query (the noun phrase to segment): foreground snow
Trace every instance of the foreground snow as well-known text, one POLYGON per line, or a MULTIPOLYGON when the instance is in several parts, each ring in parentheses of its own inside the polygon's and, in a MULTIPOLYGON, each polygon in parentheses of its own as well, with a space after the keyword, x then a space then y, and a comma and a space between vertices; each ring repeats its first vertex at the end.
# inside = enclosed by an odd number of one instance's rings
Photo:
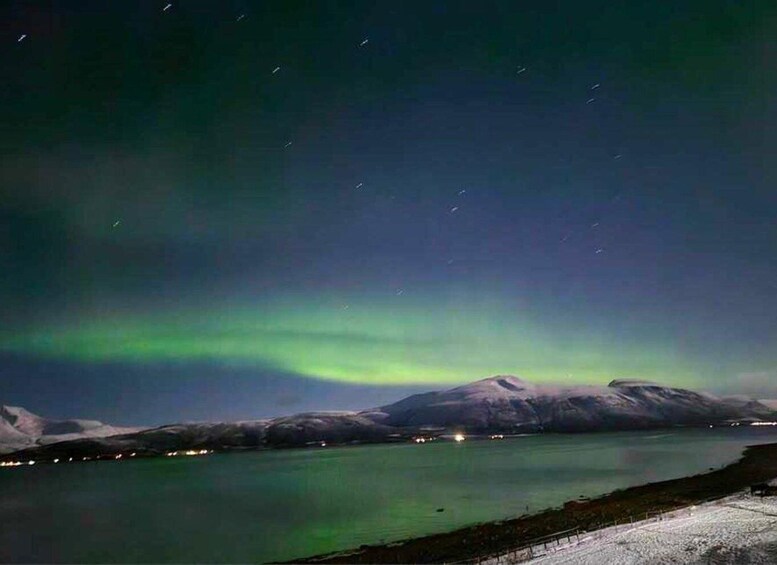
MULTIPOLYGON (((667 514, 661 521, 652 520, 627 526, 609 528, 581 536, 580 540, 549 550, 549 554, 533 559, 530 563, 547 565, 556 564, 668 564, 777 563, 777 498, 752 497, 746 494, 738 494, 721 500, 667 514)), ((516 562, 508 556, 488 561, 493 565, 516 562)))

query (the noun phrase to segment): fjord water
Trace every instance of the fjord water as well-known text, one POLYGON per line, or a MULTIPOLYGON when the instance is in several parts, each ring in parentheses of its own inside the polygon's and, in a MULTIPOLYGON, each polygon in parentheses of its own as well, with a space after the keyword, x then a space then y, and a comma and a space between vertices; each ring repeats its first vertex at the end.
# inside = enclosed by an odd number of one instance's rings
POLYGON ((578 497, 600 495, 619 488, 699 473, 737 460, 746 445, 777 441, 774 430, 743 428, 568 435, 541 435, 499 440, 383 445, 260 452, 192 457, 49 465, 3 469, 0 473, 0 562, 262 562, 285 559, 450 530, 477 522, 502 519, 550 507, 578 497))

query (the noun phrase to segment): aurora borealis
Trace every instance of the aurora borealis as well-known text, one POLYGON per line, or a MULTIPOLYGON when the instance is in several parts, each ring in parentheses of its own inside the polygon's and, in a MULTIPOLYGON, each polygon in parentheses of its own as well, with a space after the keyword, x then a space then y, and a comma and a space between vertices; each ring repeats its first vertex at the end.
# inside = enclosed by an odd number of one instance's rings
POLYGON ((602 383, 629 376, 709 390, 737 392, 751 375, 758 386, 747 393, 768 395, 777 372, 777 228, 774 43, 777 9, 769 2, 592 3, 436 2, 187 2, 135 3, 9 4, 2 8, 3 129, 0 133, 0 253, 4 259, 0 291, 0 400, 55 414, 132 421, 127 406, 107 408, 119 394, 150 404, 145 419, 273 416, 300 408, 349 408, 398 398, 407 391, 454 385, 501 372, 545 382, 602 383), (70 399, 60 378, 80 392, 70 399))
POLYGON ((610 350, 614 337, 595 333, 591 328, 585 335, 559 326, 543 326, 533 315, 518 308, 506 315, 493 305, 481 304, 465 308, 435 304, 428 299, 404 299, 400 305, 382 304, 374 297, 363 302, 353 301, 347 310, 332 300, 316 303, 295 299, 252 310, 222 309, 212 312, 202 309, 176 316, 168 312, 138 320, 127 314, 121 324, 90 322, 75 329, 69 326, 46 333, 37 332, 10 342, 15 349, 86 362, 101 361, 222 360, 240 365, 259 364, 313 378, 380 385, 460 382, 472 374, 493 374, 517 371, 523 362, 528 378, 547 381, 559 377, 584 383, 599 378, 602 365, 609 365, 615 373, 657 376, 672 371, 687 379, 693 375, 669 344, 658 341, 620 339, 619 351, 610 350))

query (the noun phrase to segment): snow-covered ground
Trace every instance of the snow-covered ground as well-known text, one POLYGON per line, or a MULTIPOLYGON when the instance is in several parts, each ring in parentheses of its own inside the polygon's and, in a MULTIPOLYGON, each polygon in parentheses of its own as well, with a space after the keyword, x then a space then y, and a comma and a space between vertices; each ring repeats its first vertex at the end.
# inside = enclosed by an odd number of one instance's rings
MULTIPOLYGON (((742 493, 717 501, 673 512, 664 516, 662 520, 655 519, 628 525, 609 528, 581 536, 580 540, 552 549, 545 555, 534 558, 530 563, 546 565, 565 564, 588 564, 592 565, 611 564, 711 564, 777 563, 777 497, 755 497, 742 493)), ((519 560, 508 555, 487 562, 493 565, 503 565, 519 560)))

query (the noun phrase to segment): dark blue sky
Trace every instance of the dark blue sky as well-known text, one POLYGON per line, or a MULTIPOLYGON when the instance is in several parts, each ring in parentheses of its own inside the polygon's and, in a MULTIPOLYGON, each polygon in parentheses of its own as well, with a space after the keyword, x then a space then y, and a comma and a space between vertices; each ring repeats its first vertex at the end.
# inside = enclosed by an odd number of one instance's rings
POLYGON ((123 423, 265 416, 308 409, 371 406, 423 388, 439 388, 505 371, 540 381, 602 383, 616 377, 633 376, 704 389, 770 394, 777 372, 777 228, 774 42, 777 8, 769 2, 582 3, 574 2, 201 2, 123 3, 7 3, 0 14, 0 98, 5 118, 0 137, 0 252, 3 258, 0 400, 59 416, 94 416, 123 423))

